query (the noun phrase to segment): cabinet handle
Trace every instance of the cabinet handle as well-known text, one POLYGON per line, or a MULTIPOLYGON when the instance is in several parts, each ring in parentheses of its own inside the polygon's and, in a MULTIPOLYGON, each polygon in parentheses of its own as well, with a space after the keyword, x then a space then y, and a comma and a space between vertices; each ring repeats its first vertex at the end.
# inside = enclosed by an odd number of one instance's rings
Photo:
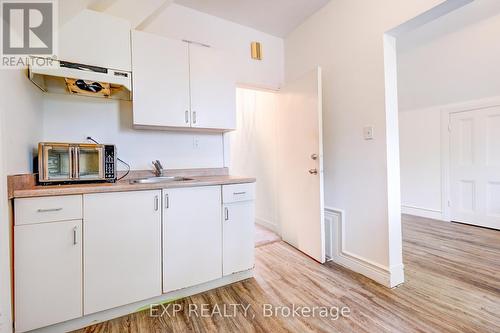
POLYGON ((229 211, 227 207, 224 208, 225 212, 225 220, 228 221, 229 219, 229 211))
POLYGON ((189 112, 187 109, 185 112, 185 123, 188 124, 189 122, 189 112))
POLYGON ((61 211, 64 209, 62 208, 53 208, 49 209, 38 209, 37 212, 40 213, 56 212, 61 211))
POLYGON ((168 209, 169 207, 169 196, 167 193, 165 196, 165 208, 168 209))
POLYGON ((193 124, 196 124, 197 122, 197 118, 196 111, 193 111, 193 124))
POLYGON ((75 226, 73 229, 73 244, 76 245, 78 244, 78 239, 77 234, 78 226, 75 226))
POLYGON ((158 211, 159 207, 159 198, 157 194, 155 197, 154 207, 155 211, 158 211))
POLYGON ((246 192, 233 192, 233 195, 242 195, 246 194, 246 192))

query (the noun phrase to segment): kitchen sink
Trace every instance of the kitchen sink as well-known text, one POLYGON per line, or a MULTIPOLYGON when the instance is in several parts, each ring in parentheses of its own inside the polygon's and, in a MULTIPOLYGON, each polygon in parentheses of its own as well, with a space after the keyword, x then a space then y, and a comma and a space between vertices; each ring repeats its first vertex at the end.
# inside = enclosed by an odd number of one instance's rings
POLYGON ((132 184, 152 184, 168 182, 178 182, 187 181, 191 181, 194 179, 183 177, 177 177, 171 176, 169 177, 165 176, 161 176, 159 177, 153 177, 138 179, 130 180, 131 185, 132 184))

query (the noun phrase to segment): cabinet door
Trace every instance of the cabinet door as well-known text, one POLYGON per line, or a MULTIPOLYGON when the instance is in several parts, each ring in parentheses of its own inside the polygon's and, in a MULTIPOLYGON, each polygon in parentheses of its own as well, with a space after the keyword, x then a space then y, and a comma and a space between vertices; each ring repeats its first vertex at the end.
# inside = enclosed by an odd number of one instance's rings
POLYGON ((150 298, 161 294, 161 191, 143 191, 84 195, 84 311, 85 315, 150 298))
POLYGON ((190 44, 190 62, 191 96, 192 127, 212 129, 236 129, 236 85, 232 68, 230 65, 230 61, 226 61, 227 55, 217 49, 190 44))
POLYGON ((118 70, 131 71, 131 60, 130 33, 131 25, 129 21, 125 19, 90 10, 83 10, 59 28, 58 55, 58 59, 82 64, 98 66, 118 70))
POLYGON ((14 230, 15 244, 14 258, 15 290, 15 327, 17 332, 22 332, 54 324, 82 316, 82 249, 81 232, 82 224, 81 220, 76 220, 16 226, 14 230))
POLYGON ((221 186, 212 186, 210 187, 182 188, 163 190, 164 197, 163 232, 163 291, 167 292, 196 285, 222 277, 222 259, 221 186))
POLYGON ((254 222, 254 201, 245 201, 224 204, 223 233, 223 274, 226 275, 250 269, 254 267, 254 235, 255 231, 254 222))
POLYGON ((134 125, 147 126, 174 127, 190 127, 189 71, 189 56, 188 44, 184 42, 161 37, 146 33, 133 31, 132 36, 133 93, 133 119, 134 125))

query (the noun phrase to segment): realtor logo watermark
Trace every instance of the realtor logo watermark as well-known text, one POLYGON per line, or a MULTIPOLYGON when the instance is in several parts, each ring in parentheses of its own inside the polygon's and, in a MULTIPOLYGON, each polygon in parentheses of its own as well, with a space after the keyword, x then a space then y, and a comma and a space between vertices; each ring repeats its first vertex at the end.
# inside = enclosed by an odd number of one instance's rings
POLYGON ((2 68, 25 67, 35 60, 30 56, 38 57, 37 65, 43 65, 44 62, 39 59, 52 60, 56 52, 57 38, 56 30, 57 24, 57 0, 0 0, 2 23, 1 44, 2 48, 1 52, 2 60, 1 64, 2 68))

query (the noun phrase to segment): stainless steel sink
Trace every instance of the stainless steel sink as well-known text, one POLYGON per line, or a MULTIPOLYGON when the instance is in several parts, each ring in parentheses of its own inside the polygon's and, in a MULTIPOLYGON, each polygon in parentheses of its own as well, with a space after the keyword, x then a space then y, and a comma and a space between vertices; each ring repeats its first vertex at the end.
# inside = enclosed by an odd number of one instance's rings
POLYGON ((176 177, 170 176, 172 177, 163 176, 159 176, 161 177, 153 177, 138 179, 130 180, 131 185, 132 184, 152 184, 170 182, 192 181, 194 179, 183 177, 176 177))

